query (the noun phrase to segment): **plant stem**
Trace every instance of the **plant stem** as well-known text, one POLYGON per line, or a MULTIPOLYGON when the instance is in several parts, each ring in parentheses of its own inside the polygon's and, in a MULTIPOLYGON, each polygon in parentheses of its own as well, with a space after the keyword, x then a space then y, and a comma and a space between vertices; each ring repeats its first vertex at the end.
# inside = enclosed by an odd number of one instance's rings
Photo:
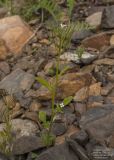
POLYGON ((41 23, 45 22, 44 21, 44 11, 42 7, 41 12, 41 23))
POLYGON ((57 95, 57 91, 59 78, 59 64, 60 58, 59 57, 61 53, 61 44, 58 50, 58 54, 56 60, 56 74, 55 81, 52 93, 52 112, 50 124, 49 131, 50 134, 51 130, 54 118, 56 114, 54 106, 55 104, 55 100, 57 95))

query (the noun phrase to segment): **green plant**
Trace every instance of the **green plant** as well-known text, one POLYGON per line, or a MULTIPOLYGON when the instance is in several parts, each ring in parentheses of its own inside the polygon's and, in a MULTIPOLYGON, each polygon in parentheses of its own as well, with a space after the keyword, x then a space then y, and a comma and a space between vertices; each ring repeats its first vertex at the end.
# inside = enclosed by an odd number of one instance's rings
POLYGON ((56 105, 55 102, 57 94, 58 84, 58 83, 61 76, 63 74, 68 70, 68 67, 63 68, 63 69, 60 73, 59 70, 59 64, 60 60, 59 58, 62 53, 64 53, 65 50, 68 49, 71 39, 71 37, 75 27, 73 24, 70 24, 64 28, 60 26, 52 27, 53 37, 54 38, 55 36, 55 44, 57 51, 58 54, 56 58, 56 74, 54 78, 52 83, 51 83, 44 79, 40 77, 35 78, 38 80, 39 84, 40 83, 48 89, 50 93, 51 97, 51 111, 52 109, 51 119, 48 121, 47 121, 45 112, 39 112, 39 118, 42 123, 43 127, 44 129, 45 127, 46 132, 42 133, 42 136, 41 134, 44 143, 48 146, 50 146, 52 143, 53 145, 54 137, 51 132, 51 131, 55 116, 59 113, 62 112, 63 107, 69 104, 72 100, 72 96, 65 98, 61 104, 57 103, 56 105))
POLYGON ((44 22, 45 16, 46 14, 44 13, 48 12, 53 18, 57 23, 57 19, 58 20, 60 14, 60 10, 58 5, 57 4, 57 3, 52 0, 37 0, 35 1, 34 2, 34 3, 31 1, 26 2, 26 5, 22 8, 21 13, 26 20, 30 20, 33 16, 35 11, 41 10, 41 22, 44 22))
POLYGON ((53 124, 54 120, 54 119, 58 113, 62 113, 63 112, 63 108, 71 102, 73 98, 72 96, 65 98, 62 103, 58 104, 57 103, 54 107, 53 113, 51 117, 51 121, 47 120, 46 113, 42 111, 39 112, 39 119, 42 123, 43 127, 45 130, 46 131, 42 132, 42 135, 41 136, 44 143, 47 147, 53 144, 55 139, 55 137, 51 132, 51 128, 53 124))
POLYGON ((67 4, 69 17, 71 19, 73 8, 74 10, 75 0, 67 0, 67 4))
POLYGON ((59 15, 60 11, 59 6, 58 7, 57 3, 52 0, 40 0, 37 7, 39 7, 36 9, 42 9, 42 15, 41 16, 42 18, 41 19, 43 23, 44 19, 44 14, 45 10, 51 14, 49 15, 53 15, 52 16, 57 23, 57 18, 58 20, 60 13, 59 15))
POLYGON ((0 151, 5 154, 9 156, 11 156, 12 152, 13 142, 12 127, 11 119, 10 117, 10 113, 7 102, 5 99, 5 98, 4 96, 4 101, 6 105, 6 108, 4 112, 3 117, 2 117, 4 122, 4 126, 2 131, 0 131, 0 151))
POLYGON ((83 54, 84 54, 85 48, 83 46, 79 46, 78 48, 77 46, 76 53, 79 59, 81 59, 83 54))

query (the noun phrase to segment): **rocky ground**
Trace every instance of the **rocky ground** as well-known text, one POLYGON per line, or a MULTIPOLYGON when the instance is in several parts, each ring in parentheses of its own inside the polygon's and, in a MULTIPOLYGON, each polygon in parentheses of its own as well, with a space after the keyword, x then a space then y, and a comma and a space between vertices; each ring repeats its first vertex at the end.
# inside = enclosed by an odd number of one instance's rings
MULTIPOLYGON (((68 96, 73 96, 73 100, 69 105, 64 108, 64 114, 59 114, 56 118, 52 128, 52 132, 56 137, 56 142, 54 146, 47 149, 42 142, 40 136, 41 129, 39 123, 38 116, 38 112, 44 110, 49 118, 51 114, 51 98, 49 92, 38 83, 35 79, 36 76, 41 76, 45 77, 49 80, 53 78, 54 74, 55 63, 56 51, 53 43, 49 41, 50 31, 46 25, 41 24, 36 20, 29 22, 30 28, 23 23, 18 16, 16 19, 20 23, 13 26, 17 32, 16 41, 13 38, 14 30, 5 31, 1 29, 4 22, 0 19, 0 35, 5 41, 0 41, 0 123, 0 130, 3 130, 3 122, 2 117, 5 107, 2 95, 11 103, 10 107, 11 111, 12 123, 16 136, 16 138, 13 149, 13 152, 17 160, 90 160, 88 159, 97 160, 114 159, 114 4, 113 0, 109 2, 96 0, 90 1, 78 2, 72 18, 73 20, 77 19, 86 21, 89 25, 94 26, 94 29, 85 29, 79 32, 75 32, 72 37, 71 49, 60 57, 60 71, 66 64, 70 68, 60 79, 58 95, 58 99, 61 103, 62 99, 68 96), (74 52, 76 47, 81 44, 86 48, 86 49, 82 57, 81 63, 74 52), (26 45, 22 51, 22 45, 25 41, 26 45), (17 50, 21 50, 20 54, 17 56, 17 50), (9 48, 4 45, 4 42, 8 44, 9 48), (20 31, 19 25, 24 29, 20 31), (30 39, 29 42, 26 41, 30 39)), ((1 160, 8 160, 1 153, 1 160)), ((14 16, 11 21, 15 24, 14 16)), ((10 27, 11 24, 8 22, 10 27)))

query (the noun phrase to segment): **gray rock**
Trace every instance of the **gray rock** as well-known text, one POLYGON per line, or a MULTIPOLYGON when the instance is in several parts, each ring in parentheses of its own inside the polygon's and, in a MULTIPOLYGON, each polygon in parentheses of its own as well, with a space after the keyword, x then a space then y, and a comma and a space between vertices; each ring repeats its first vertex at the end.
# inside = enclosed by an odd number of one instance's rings
POLYGON ((72 149, 78 156, 81 160, 89 160, 89 159, 86 152, 84 148, 80 146, 77 142, 73 140, 68 138, 67 141, 68 144, 72 149))
POLYGON ((78 43, 82 40, 93 35, 93 33, 89 30, 83 30, 79 32, 74 32, 73 36, 72 37, 72 42, 74 43, 78 43))
POLYGON ((85 132, 87 131, 82 130, 78 133, 75 133, 72 135, 71 136, 72 139, 77 141, 80 145, 85 145, 88 141, 89 138, 87 133, 85 132))
POLYGON ((35 159, 37 160, 79 160, 79 159, 76 154, 72 151, 72 148, 71 150, 65 142, 64 144, 58 145, 54 147, 53 147, 50 149, 49 149, 38 156, 39 157, 35 159))
POLYGON ((67 130, 67 125, 66 125, 63 123, 53 123, 52 129, 52 133, 57 136, 63 135, 67 130))
POLYGON ((76 115, 71 113, 67 113, 65 114, 64 115, 65 120, 66 118, 66 123, 69 125, 73 124, 73 123, 76 119, 76 115))
POLYGON ((65 52, 67 53, 65 53, 59 57, 61 58, 59 59, 63 60, 72 61, 78 64, 82 63, 86 64, 90 64, 92 62, 96 59, 97 59, 98 55, 97 57, 97 54, 93 54, 86 52, 83 53, 81 58, 80 59, 76 53, 65 52))
POLYGON ((15 140, 13 147, 13 154, 15 155, 19 155, 31 152, 35 150, 37 150, 45 147, 45 146, 42 141, 40 137, 34 136, 22 136, 24 137, 20 137, 20 138, 15 140))
POLYGON ((95 102, 101 102, 105 99, 101 96, 90 96, 88 99, 89 104, 90 103, 95 102))
POLYGON ((26 91, 30 89, 34 81, 34 76, 31 74, 27 73, 20 69, 17 69, 3 79, 0 83, 0 89, 4 89, 10 93, 13 93, 11 94, 22 91, 26 91))
POLYGON ((100 11, 101 12, 96 12, 91 15, 90 16, 86 18, 86 21, 89 25, 94 27, 97 28, 101 25, 102 12, 100 11))
POLYGON ((104 9, 102 16, 101 27, 105 29, 113 29, 114 27, 114 5, 110 6, 109 6, 104 9))
POLYGON ((78 115, 81 115, 85 113, 87 109, 86 106, 86 104, 84 103, 75 103, 75 110, 78 115))
POLYGON ((102 142, 112 134, 113 131, 114 133, 114 105, 104 105, 100 108, 96 108, 98 107, 89 110, 82 116, 80 121, 79 124, 80 122, 80 127, 86 130, 90 136, 94 138, 100 142, 102 143, 102 142))
MULTIPOLYGON (((13 133, 15 134, 16 138, 17 139, 21 137, 26 136, 36 135, 37 134, 39 130, 38 125, 34 122, 30 120, 24 119, 26 120, 18 119, 13 119, 12 122, 13 133)), ((2 131, 4 127, 4 124, 0 124, 0 131, 2 131)))
POLYGON ((26 109, 30 106, 31 101, 31 97, 29 97, 25 98, 23 92, 19 91, 21 92, 16 92, 15 95, 16 100, 19 101, 19 102, 21 106, 22 107, 26 109))

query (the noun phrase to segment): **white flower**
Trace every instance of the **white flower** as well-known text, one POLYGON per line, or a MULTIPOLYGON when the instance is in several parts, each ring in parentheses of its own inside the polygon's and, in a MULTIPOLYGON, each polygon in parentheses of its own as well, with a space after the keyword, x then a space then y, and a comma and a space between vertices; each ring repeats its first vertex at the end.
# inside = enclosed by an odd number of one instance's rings
POLYGON ((63 28, 67 26, 67 25, 61 23, 60 25, 62 29, 63 28))
POLYGON ((61 103, 60 106, 62 108, 64 108, 64 103, 61 103))

